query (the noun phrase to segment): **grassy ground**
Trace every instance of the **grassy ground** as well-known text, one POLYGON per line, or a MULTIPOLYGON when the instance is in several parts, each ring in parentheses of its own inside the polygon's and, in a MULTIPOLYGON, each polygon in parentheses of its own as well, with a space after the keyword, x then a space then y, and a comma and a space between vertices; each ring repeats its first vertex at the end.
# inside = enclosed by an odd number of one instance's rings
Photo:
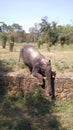
POLYGON ((73 101, 50 101, 44 98, 44 96, 39 92, 41 91, 37 90, 33 93, 30 93, 23 97, 21 96, 17 96, 19 97, 11 96, 5 95, 1 97, 0 95, 0 130, 73 130, 73 101))
MULTIPOLYGON (((0 90, 0 130, 73 130, 73 101, 50 101, 44 98, 44 96, 39 92, 41 91, 37 90, 33 93, 30 93, 25 96, 20 95, 17 97, 13 96, 9 96, 5 94, 0 90)), ((49 53, 47 50, 46 45, 43 45, 39 50, 47 59, 51 59, 52 65, 53 70, 57 72, 55 73, 58 75, 73 75, 73 45, 69 46, 64 46, 64 48, 61 48, 60 45, 51 47, 51 49, 49 53)), ((19 47, 16 43, 13 52, 10 52, 8 46, 4 50, 0 45, 0 74, 1 72, 12 73, 27 73, 27 70, 23 64, 23 62, 18 63, 20 47, 21 49, 24 44, 23 42, 23 44, 19 44, 19 47)))

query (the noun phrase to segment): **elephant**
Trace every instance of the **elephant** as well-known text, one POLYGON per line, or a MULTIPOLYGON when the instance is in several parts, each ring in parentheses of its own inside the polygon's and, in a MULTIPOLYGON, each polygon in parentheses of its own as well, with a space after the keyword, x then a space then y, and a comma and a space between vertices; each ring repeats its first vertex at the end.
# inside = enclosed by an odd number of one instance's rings
POLYGON ((51 84, 52 74, 51 62, 49 59, 49 61, 43 56, 45 55, 42 55, 38 49, 31 45, 25 45, 22 49, 21 47, 19 59, 20 62, 20 57, 22 59, 24 64, 28 67, 30 71, 33 75, 34 77, 38 78, 41 83, 42 81, 42 87, 45 88, 46 92, 45 90, 47 96, 52 96, 52 88, 51 84))

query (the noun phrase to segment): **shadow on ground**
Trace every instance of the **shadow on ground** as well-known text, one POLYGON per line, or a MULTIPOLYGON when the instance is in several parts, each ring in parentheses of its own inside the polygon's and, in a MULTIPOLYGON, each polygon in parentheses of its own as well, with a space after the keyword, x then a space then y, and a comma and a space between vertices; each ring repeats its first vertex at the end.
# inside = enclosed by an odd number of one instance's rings
POLYGON ((55 101, 48 101, 50 100, 43 98, 45 97, 41 94, 42 93, 36 90, 34 93, 29 93, 25 96, 24 97, 20 96, 18 97, 14 96, 10 96, 6 95, 0 100, 0 130, 65 130, 67 129, 61 127, 63 126, 61 125, 59 117, 55 114, 55 101))
MULTIPOLYGON (((4 86, 3 88, 2 82, 2 78, 1 77, 3 74, 7 74, 8 72, 12 71, 12 67, 9 62, 10 61, 4 60, 0 60, 0 94, 0 98, 4 96, 6 92, 6 88, 4 86)), ((5 80, 5 82, 6 82, 6 81, 5 80)))

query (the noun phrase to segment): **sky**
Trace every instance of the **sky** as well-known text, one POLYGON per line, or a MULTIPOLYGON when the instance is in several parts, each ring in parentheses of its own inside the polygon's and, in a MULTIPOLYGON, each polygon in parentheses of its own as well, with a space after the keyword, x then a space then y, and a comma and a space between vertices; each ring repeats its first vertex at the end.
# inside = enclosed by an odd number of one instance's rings
POLYGON ((73 24, 73 0, 0 0, 0 22, 4 22, 8 25, 12 25, 13 23, 17 23, 23 27, 26 32, 28 32, 29 28, 34 26, 35 23, 37 23, 41 22, 41 19, 46 16, 48 17, 48 22, 52 22, 53 21, 57 22, 57 24, 62 25, 73 24))

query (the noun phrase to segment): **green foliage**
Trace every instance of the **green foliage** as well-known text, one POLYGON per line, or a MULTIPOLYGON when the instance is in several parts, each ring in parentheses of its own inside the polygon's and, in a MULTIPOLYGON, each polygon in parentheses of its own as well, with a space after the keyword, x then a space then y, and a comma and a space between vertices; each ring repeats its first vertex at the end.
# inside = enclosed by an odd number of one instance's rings
POLYGON ((58 39, 58 35, 54 33, 52 33, 50 37, 50 40, 53 46, 54 45, 57 43, 58 39))
POLYGON ((37 24, 36 22, 34 25, 34 27, 30 27, 29 29, 29 33, 27 33, 23 30, 22 26, 16 23, 11 24, 13 25, 8 25, 3 22, 2 21, 3 25, 1 27, 3 30, 4 31, 0 33, 6 33, 4 34, 11 35, 9 34, 13 33, 15 37, 15 41, 19 43, 20 42, 37 42, 38 37, 41 37, 42 34, 42 39, 43 43, 47 43, 51 42, 52 44, 53 45, 57 43, 59 43, 61 37, 65 37, 65 41, 64 44, 68 44, 73 43, 73 26, 71 25, 64 25, 66 26, 62 25, 64 26, 60 25, 58 26, 56 22, 54 21, 50 22, 52 23, 48 22, 48 18, 47 17, 43 17, 42 19, 41 17, 41 22, 37 24))
POLYGON ((42 36, 41 36, 39 37, 38 38, 38 42, 37 40, 38 46, 39 49, 42 44, 43 46, 44 41, 42 36))
POLYGON ((2 34, 1 36, 2 42, 2 47, 5 48, 6 48, 7 36, 6 34, 2 34))

